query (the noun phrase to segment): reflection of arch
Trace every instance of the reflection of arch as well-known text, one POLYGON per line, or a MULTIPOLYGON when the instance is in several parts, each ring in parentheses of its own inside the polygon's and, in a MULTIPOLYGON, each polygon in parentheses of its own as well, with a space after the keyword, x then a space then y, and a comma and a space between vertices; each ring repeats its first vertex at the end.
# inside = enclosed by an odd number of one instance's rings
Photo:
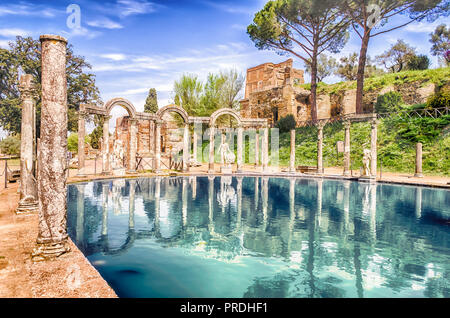
POLYGON ((131 118, 135 118, 136 116, 136 110, 132 103, 129 101, 123 98, 115 98, 108 101, 105 105, 106 115, 109 115, 112 109, 116 106, 121 106, 126 109, 128 113, 131 118))
POLYGON ((175 112, 179 114, 183 119, 185 124, 189 122, 189 116, 186 111, 182 108, 175 105, 168 105, 158 110, 158 111, 156 114, 157 118, 158 117, 161 121, 163 116, 166 112, 175 112))
POLYGON ((233 117, 237 120, 239 126, 243 125, 242 124, 242 119, 239 113, 236 111, 232 109, 228 108, 223 108, 218 110, 211 115, 210 120, 209 126, 212 127, 213 127, 216 121, 220 116, 225 115, 229 115, 233 117))

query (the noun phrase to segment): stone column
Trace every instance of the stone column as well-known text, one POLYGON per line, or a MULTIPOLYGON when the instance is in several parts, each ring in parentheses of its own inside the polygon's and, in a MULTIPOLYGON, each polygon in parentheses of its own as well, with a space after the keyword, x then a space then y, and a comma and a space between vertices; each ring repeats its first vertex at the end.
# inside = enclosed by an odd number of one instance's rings
POLYGON ((161 123, 158 119, 158 121, 156 121, 155 144, 154 169, 155 173, 160 173, 161 150, 161 123))
POLYGON ((183 172, 189 172, 189 168, 190 164, 189 165, 190 157, 190 146, 189 148, 190 143, 189 128, 189 124, 187 123, 186 122, 184 127, 183 146, 183 172))
POLYGON ((138 131, 137 122, 139 122, 135 119, 130 119, 130 131, 129 152, 129 162, 128 173, 136 173, 136 164, 137 144, 137 135, 138 131))
POLYGON ((371 177, 377 178, 377 130, 378 122, 375 118, 371 123, 371 162, 370 166, 371 172, 371 177))
POLYGON ((344 171, 343 175, 347 177, 351 175, 350 166, 350 132, 351 122, 348 120, 344 122, 345 133, 344 144, 344 171))
POLYGON ((259 129, 256 129, 255 138, 255 167, 258 167, 259 165, 259 154, 260 142, 259 129))
POLYGON ((67 164, 66 160, 67 152, 67 133, 68 129, 67 100, 66 57, 66 50, 67 40, 59 36, 51 35, 40 36, 42 69, 41 77, 42 97, 40 144, 38 165, 39 169, 38 189, 39 203, 39 225, 37 241, 37 247, 33 252, 33 260, 38 261, 56 257, 70 251, 67 241, 68 237, 67 228, 67 203, 66 174, 67 164))
POLYGON ((264 130, 263 143, 262 141, 263 147, 262 151, 263 171, 264 172, 268 172, 269 154, 269 128, 265 126, 264 130))
POLYGON ((237 135, 238 133, 237 140, 237 172, 240 173, 242 172, 243 162, 243 127, 239 126, 237 130, 237 135))
POLYGON ((290 173, 294 173, 296 172, 295 165, 295 156, 296 144, 295 140, 296 136, 296 130, 294 129, 290 131, 290 160, 289 171, 290 173))
POLYGON ((86 177, 85 170, 85 119, 87 115, 87 114, 84 109, 84 105, 80 105, 79 115, 78 122, 78 170, 77 177, 86 177))
POLYGON ((319 122, 317 126, 318 130, 318 134, 317 151, 317 172, 318 174, 322 174, 324 173, 323 162, 323 132, 324 124, 323 122, 319 122))
POLYGON ((32 75, 26 74, 20 78, 19 90, 21 95, 22 107, 21 136, 20 171, 21 169, 20 182, 20 198, 19 205, 16 211, 18 213, 36 212, 39 210, 38 201, 38 197, 36 180, 33 173, 35 164, 34 141, 35 143, 35 124, 34 120, 35 112, 35 103, 33 97, 33 92, 32 75))
POLYGON ((210 127, 210 133, 209 158, 209 166, 208 173, 214 173, 215 168, 214 165, 214 141, 215 129, 214 127, 210 127))
POLYGON ((198 144, 198 135, 194 125, 193 138, 193 164, 196 165, 198 161, 197 158, 198 154, 197 150, 198 144))
POLYGON ((108 175, 110 171, 109 152, 109 121, 111 117, 109 116, 104 116, 103 130, 102 147, 102 174, 104 175, 108 175))
POLYGON ((423 147, 422 143, 417 143, 416 146, 416 164, 415 173, 415 177, 422 178, 423 178, 422 167, 422 155, 423 147))

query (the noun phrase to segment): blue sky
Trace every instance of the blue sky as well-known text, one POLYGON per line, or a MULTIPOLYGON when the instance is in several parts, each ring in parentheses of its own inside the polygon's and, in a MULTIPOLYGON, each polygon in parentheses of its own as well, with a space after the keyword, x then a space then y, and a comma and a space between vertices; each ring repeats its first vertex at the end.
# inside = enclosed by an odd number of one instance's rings
MULTIPOLYGON (((1 0, 0 5, 0 47, 6 47, 8 41, 19 35, 37 37, 42 34, 58 34, 67 38, 74 47, 76 54, 84 56, 93 67, 103 101, 116 97, 123 97, 132 101, 136 108, 141 111, 149 88, 153 87, 157 88, 160 108, 171 102, 173 82, 184 73, 195 73, 203 80, 209 72, 217 72, 224 69, 235 68, 244 74, 247 68, 266 62, 280 62, 288 58, 271 51, 260 51, 256 49, 246 33, 246 28, 251 22, 255 13, 264 6, 266 0, 229 0, 225 1, 203 0, 112 0, 106 1, 66 0, 50 1, 38 0, 18 1, 1 0), (78 4, 81 9, 81 29, 73 30, 69 29, 66 24, 67 16, 66 9, 69 4, 78 4)), ((397 31, 385 34, 373 39, 369 49, 371 57, 380 54, 399 39, 403 39, 411 45, 417 48, 418 53, 429 54, 431 45, 428 41, 429 35, 438 24, 449 21, 441 19, 433 23, 415 23, 397 31)), ((349 43, 336 58, 359 50, 360 39, 352 33, 349 43)), ((303 62, 294 59, 295 68, 303 68, 303 62)), ((393 23, 402 23, 403 17, 397 18, 393 23)), ((331 82, 339 80, 330 76, 327 81, 331 82)), ((433 67, 437 67, 437 60, 433 57, 433 67)))

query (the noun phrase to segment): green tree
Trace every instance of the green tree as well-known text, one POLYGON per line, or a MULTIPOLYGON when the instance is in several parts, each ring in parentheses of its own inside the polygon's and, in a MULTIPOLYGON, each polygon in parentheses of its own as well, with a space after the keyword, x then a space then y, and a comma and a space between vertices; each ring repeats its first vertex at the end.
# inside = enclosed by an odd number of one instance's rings
POLYGON ((223 107, 223 87, 225 82, 225 78, 223 76, 209 73, 207 80, 203 88, 203 92, 200 98, 200 107, 197 112, 199 115, 206 116, 210 115, 216 110, 223 107))
POLYGON ((434 56, 438 56, 440 61, 442 61, 448 65, 449 65, 450 61, 445 58, 446 54, 450 49, 450 29, 445 24, 441 24, 436 28, 434 32, 430 34, 430 42, 432 43, 431 54, 434 56))
POLYGON ((294 116, 291 114, 280 119, 275 125, 275 127, 279 129, 280 133, 283 133, 288 132, 296 128, 296 122, 294 116))
MULTIPOLYGON (((9 49, 0 49, 0 125, 6 130, 10 132, 16 133, 20 132, 21 121, 20 98, 20 94, 18 88, 18 82, 19 74, 24 73, 33 75, 36 89, 36 118, 37 132, 38 136, 40 132, 41 87, 40 89, 41 77, 41 45, 39 40, 35 40, 30 37, 25 38, 18 36, 15 41, 9 43, 9 49)), ((69 131, 77 131, 78 125, 77 126, 78 117, 77 112, 81 103, 94 103, 101 104, 101 100, 99 95, 99 91, 95 83, 95 75, 86 71, 91 69, 91 65, 85 61, 84 57, 78 56, 74 54, 72 45, 68 45, 66 59, 67 88, 68 98, 68 127, 69 131)))
MULTIPOLYGON (((318 82, 322 82, 325 78, 335 73, 338 65, 338 64, 335 58, 329 57, 325 54, 320 54, 317 63, 317 80, 318 82)), ((305 63, 305 69, 307 73, 311 74, 311 63, 305 63)))
MULTIPOLYGON (((341 57, 341 58, 337 66, 334 74, 340 77, 347 81, 353 81, 357 79, 358 65, 358 53, 352 53, 347 56, 341 57)), ((367 59, 364 76, 366 78, 383 74, 384 72, 383 70, 376 67, 373 63, 370 57, 368 55, 367 59)))
POLYGON ((174 82, 174 93, 175 95, 174 100, 175 104, 181 107, 191 116, 199 116, 202 110, 200 104, 201 96, 203 89, 203 85, 196 75, 188 74, 184 74, 179 80, 174 82))
POLYGON ((244 76, 234 69, 229 70, 220 72, 220 76, 223 78, 223 83, 221 89, 222 93, 221 94, 222 98, 221 102, 221 106, 237 110, 240 108, 240 101, 239 103, 240 98, 239 94, 242 90, 245 80, 244 76))
POLYGON ((409 70, 427 70, 429 67, 431 63, 430 59, 425 55, 413 55, 415 56, 411 56, 407 62, 407 64, 406 68, 409 70))
POLYGON ((386 51, 382 54, 376 57, 379 63, 379 64, 383 65, 386 69, 393 73, 399 72, 406 69, 409 61, 416 56, 415 49, 402 40, 398 40, 394 45, 392 45, 390 49, 386 51))
POLYGON ((317 121, 317 78, 318 56, 326 50, 336 54, 344 46, 348 38, 348 21, 336 8, 340 1, 335 0, 277 0, 268 2, 262 10, 256 13, 252 24, 248 26, 247 32, 257 48, 261 50, 268 49, 275 50, 279 55, 292 54, 311 66, 311 116, 313 121, 317 121))
POLYGON ((363 103, 365 72, 369 42, 371 38, 405 26, 415 21, 419 21, 426 19, 430 22, 435 20, 441 15, 448 16, 450 9, 448 0, 341 0, 341 9, 352 21, 352 27, 361 40, 361 46, 358 65, 357 78, 356 111, 360 114, 363 110, 363 103), (385 23, 399 15, 407 16, 410 19, 406 22, 395 25, 385 23))
POLYGON ((99 116, 95 119, 96 125, 96 126, 89 136, 90 141, 91 143, 91 147, 94 149, 100 149, 100 142, 103 136, 103 126, 104 118, 100 116, 99 116))
POLYGON ((2 154, 11 155, 19 155, 20 153, 20 145, 21 143, 20 138, 20 134, 13 134, 15 135, 11 135, 0 141, 0 150, 2 154))
POLYGON ((151 113, 156 113, 158 110, 157 92, 155 88, 151 88, 149 91, 148 98, 147 96, 146 102, 144 106, 144 112, 151 113))

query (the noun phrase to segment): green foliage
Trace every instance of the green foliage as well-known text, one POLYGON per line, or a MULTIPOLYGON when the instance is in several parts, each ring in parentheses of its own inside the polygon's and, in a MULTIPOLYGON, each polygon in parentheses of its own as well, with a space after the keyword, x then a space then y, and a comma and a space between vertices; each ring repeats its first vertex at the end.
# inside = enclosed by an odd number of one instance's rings
POLYGON ((427 70, 429 67, 431 63, 430 59, 425 55, 413 55, 415 56, 411 56, 407 62, 407 64, 406 68, 409 70, 427 70))
POLYGON ((408 62, 415 56, 416 56, 415 49, 402 40, 398 40, 394 45, 392 45, 390 49, 386 51, 382 54, 376 57, 379 63, 379 64, 383 65, 388 70, 393 73, 399 72, 407 69, 408 62))
MULTIPOLYGON (((30 37, 25 38, 18 36, 15 41, 9 43, 9 49, 0 49, 0 126, 7 131, 19 134, 21 123, 20 96, 18 88, 19 70, 20 68, 24 73, 33 75, 35 85, 36 101, 36 115, 37 135, 39 136, 40 130, 41 90, 40 86, 41 80, 41 45, 39 40, 35 40, 30 37)), ((83 57, 75 55, 72 46, 68 44, 66 58, 67 89, 68 97, 68 127, 69 131, 77 131, 78 125, 77 126, 78 117, 77 112, 81 103, 102 103, 99 95, 99 91, 95 83, 95 75, 86 71, 92 68, 83 57)))
POLYGON ((78 150, 78 135, 77 133, 73 133, 69 135, 68 140, 68 150, 71 152, 76 153, 78 150))
MULTIPOLYGON (((334 74, 338 76, 347 81, 353 81, 357 79, 357 75, 358 67, 359 57, 358 53, 353 53, 343 57, 340 60, 340 61, 334 71, 334 74)), ((376 67, 371 59, 368 55, 365 68, 365 78, 366 78, 383 74, 384 72, 383 70, 376 67)))
POLYGON ((400 110, 400 106, 402 105, 403 101, 401 94, 397 92, 393 91, 382 95, 377 96, 377 101, 375 105, 375 109, 377 113, 380 113, 395 112, 400 110))
MULTIPOLYGON (((322 82, 325 78, 335 73, 336 69, 338 65, 336 60, 332 57, 329 57, 325 54, 320 54, 318 58, 317 65, 317 78, 318 82, 322 82)), ((311 74, 312 70, 311 69, 311 62, 309 58, 309 63, 305 63, 305 70, 307 73, 311 74)))
POLYGON ((444 24, 440 24, 431 35, 430 42, 433 44, 431 50, 431 54, 434 56, 438 56, 440 59, 442 61, 448 65, 450 61, 446 60, 445 57, 446 52, 450 50, 450 29, 444 24))
POLYGON ((428 99, 426 104, 427 108, 431 108, 432 109, 437 108, 450 107, 450 90, 448 89, 442 89, 437 93, 432 96, 428 99))
POLYGON ((157 92, 155 88, 151 88, 149 91, 149 93, 144 106, 144 112, 151 113, 156 113, 158 110, 157 92))
POLYGON ((203 85, 196 75, 184 74, 180 79, 174 83, 174 87, 175 99, 174 97, 175 104, 181 107, 191 116, 197 116, 200 111, 200 103, 201 93, 203 89, 203 85))
POLYGON ((94 149, 100 149, 100 142, 103 136, 103 129, 102 127, 103 123, 100 124, 102 125, 98 125, 92 132, 89 136, 91 143, 91 147, 94 149))
POLYGON ((294 116, 291 114, 282 118, 276 123, 275 127, 279 129, 280 131, 280 133, 288 132, 296 128, 296 122, 294 116))
POLYGON ((7 137, 1 141, 0 142, 0 147, 1 153, 8 155, 19 155, 20 153, 20 145, 21 143, 19 134, 15 134, 7 137))

